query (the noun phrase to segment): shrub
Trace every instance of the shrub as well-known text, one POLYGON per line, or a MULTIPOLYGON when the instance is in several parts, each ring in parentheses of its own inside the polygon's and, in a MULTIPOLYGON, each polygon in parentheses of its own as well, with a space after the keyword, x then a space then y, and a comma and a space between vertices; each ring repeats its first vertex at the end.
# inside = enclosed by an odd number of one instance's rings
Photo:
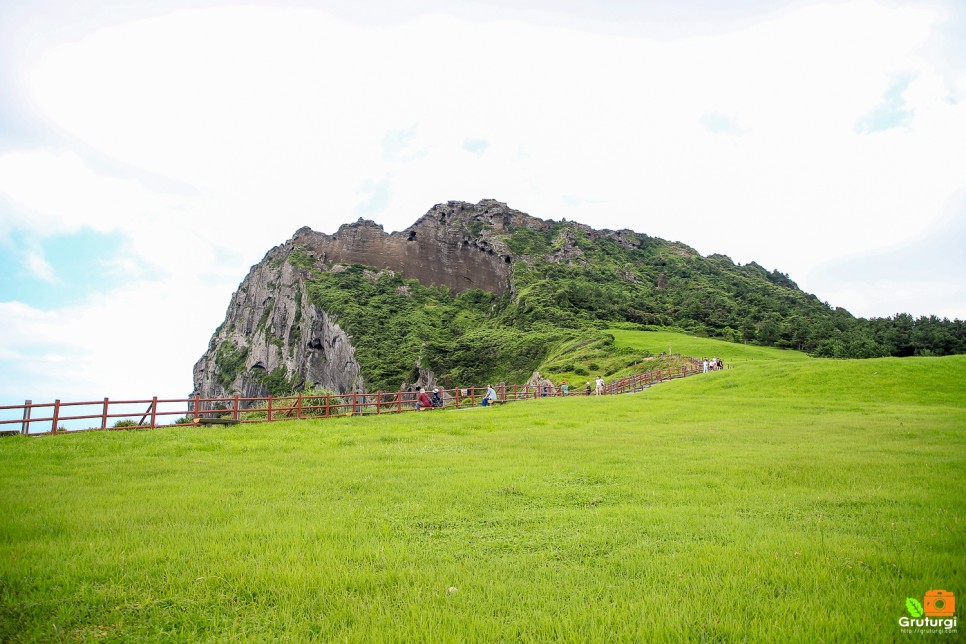
POLYGON ((227 341, 218 347, 215 358, 216 374, 217 381, 224 387, 230 387, 234 380, 243 368, 249 352, 248 346, 240 347, 232 341, 227 341))
MULTIPOLYGON (((330 406, 334 406, 346 404, 343 397, 320 388, 302 391, 302 417, 321 416, 325 414, 324 407, 327 401, 330 406)), ((298 413, 297 409, 287 409, 297 405, 296 393, 274 401, 272 416, 273 420, 297 417, 298 413)), ((261 401, 239 414, 239 419, 255 421, 267 419, 267 402, 261 401)), ((348 406, 344 409, 333 409, 330 413, 334 415, 348 411, 348 406)))

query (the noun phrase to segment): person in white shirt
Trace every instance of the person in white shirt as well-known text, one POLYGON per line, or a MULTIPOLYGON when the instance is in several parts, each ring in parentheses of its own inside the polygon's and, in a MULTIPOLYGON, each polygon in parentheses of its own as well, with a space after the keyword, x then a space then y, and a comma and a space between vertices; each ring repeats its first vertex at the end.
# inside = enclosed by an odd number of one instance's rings
POLYGON ((493 402, 497 401, 497 396, 495 391, 491 384, 487 384, 487 392, 485 396, 482 401, 482 406, 489 406, 493 402))

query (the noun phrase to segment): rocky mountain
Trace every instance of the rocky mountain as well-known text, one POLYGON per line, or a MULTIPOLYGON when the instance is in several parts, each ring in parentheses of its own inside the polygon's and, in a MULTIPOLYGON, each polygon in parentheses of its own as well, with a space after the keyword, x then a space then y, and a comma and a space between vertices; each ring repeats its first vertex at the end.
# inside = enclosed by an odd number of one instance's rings
MULTIPOLYGON (((224 397, 238 392, 242 397, 264 395, 273 390, 321 388, 338 393, 364 390, 364 381, 351 339, 327 313, 312 303, 306 289, 314 271, 340 272, 348 265, 366 265, 376 272, 389 270, 422 283, 445 286, 457 294, 473 288, 499 294, 511 287, 511 256, 500 234, 515 227, 546 224, 495 201, 483 201, 476 205, 460 202, 437 205, 406 230, 387 234, 379 224, 363 219, 344 225, 332 236, 303 227, 287 242, 270 250, 259 264, 253 267, 232 298, 223 324, 215 331, 206 352, 194 367, 194 392, 205 397, 224 397)), ((433 377, 425 373, 422 379, 432 381, 433 377)))
POLYGON ((340 393, 361 389, 364 384, 351 340, 326 312, 311 305, 306 290, 306 271, 287 261, 295 247, 289 242, 271 250, 260 263, 253 267, 233 296, 224 322, 213 335, 208 350, 194 366, 194 390, 204 397, 223 397, 237 392, 243 397, 265 395, 274 383, 293 383, 300 388, 321 388, 340 393))
POLYGON ((386 233, 379 224, 361 219, 328 235, 303 227, 254 266, 231 299, 225 319, 194 369, 194 391, 204 397, 275 395, 322 389, 333 392, 393 390, 415 384, 478 385, 488 379, 524 382, 536 368, 572 378, 596 370, 608 347, 607 325, 667 326, 723 339, 801 349, 819 355, 861 357, 966 351, 963 323, 897 317, 870 321, 860 320, 801 291, 787 275, 751 263, 740 267, 723 254, 704 257, 688 246, 628 230, 597 230, 575 222, 542 220, 490 199, 474 204, 453 201, 435 206, 404 231, 386 233))

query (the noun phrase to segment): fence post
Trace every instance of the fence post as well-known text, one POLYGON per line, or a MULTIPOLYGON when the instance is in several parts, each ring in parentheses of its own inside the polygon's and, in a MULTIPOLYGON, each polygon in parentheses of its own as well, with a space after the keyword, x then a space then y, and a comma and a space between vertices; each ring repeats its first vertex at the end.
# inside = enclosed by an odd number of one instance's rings
POLYGON ((157 407, 157 396, 154 396, 152 400, 151 413, 151 421, 150 426, 152 429, 156 427, 157 407))
POLYGON ((271 422, 272 418, 273 398, 270 393, 267 400, 267 422, 271 422))
POLYGON ((324 417, 329 417, 330 413, 331 394, 327 393, 326 395, 325 404, 325 410, 324 417))
POLYGON ((236 392, 233 397, 233 401, 232 420, 239 421, 239 393, 236 392))
POLYGON ((377 414, 378 416, 381 412, 382 393, 380 389, 376 395, 376 402, 377 414))
POLYGON ((197 420, 200 416, 199 412, 200 404, 200 395, 196 394, 194 398, 193 420, 197 420))
POLYGON ((29 429, 32 406, 32 400, 27 399, 29 400, 25 400, 23 414, 23 421, 21 431, 23 435, 29 434, 29 429))
POLYGON ((358 393, 354 390, 353 395, 352 412, 355 413, 359 413, 358 400, 358 393))
POLYGON ((299 391, 296 403, 296 413, 297 419, 301 420, 302 410, 302 393, 299 391))
POLYGON ((57 432, 57 424, 59 419, 60 403, 60 399, 56 399, 54 405, 53 415, 52 420, 52 428, 51 433, 56 434, 57 432))

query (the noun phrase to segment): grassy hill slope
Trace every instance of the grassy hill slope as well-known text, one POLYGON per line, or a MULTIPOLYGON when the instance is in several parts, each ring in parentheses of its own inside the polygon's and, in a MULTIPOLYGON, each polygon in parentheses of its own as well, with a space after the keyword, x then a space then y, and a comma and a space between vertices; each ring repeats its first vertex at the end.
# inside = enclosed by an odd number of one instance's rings
POLYGON ((665 383, 633 396, 537 400, 498 408, 197 430, 189 428, 0 440, 0 639, 302 639, 365 641, 619 640, 881 641, 898 638, 905 600, 937 587, 957 592, 964 578, 966 506, 962 492, 966 476, 966 357, 831 361, 804 359, 750 360, 733 369, 665 383))
POLYGON ((719 357, 725 361, 726 366, 753 361, 803 361, 811 359, 805 353, 793 350, 730 342, 709 338, 692 336, 668 330, 656 331, 644 331, 633 329, 611 328, 606 332, 613 336, 615 348, 647 353, 656 355, 665 352, 697 357, 719 357))

